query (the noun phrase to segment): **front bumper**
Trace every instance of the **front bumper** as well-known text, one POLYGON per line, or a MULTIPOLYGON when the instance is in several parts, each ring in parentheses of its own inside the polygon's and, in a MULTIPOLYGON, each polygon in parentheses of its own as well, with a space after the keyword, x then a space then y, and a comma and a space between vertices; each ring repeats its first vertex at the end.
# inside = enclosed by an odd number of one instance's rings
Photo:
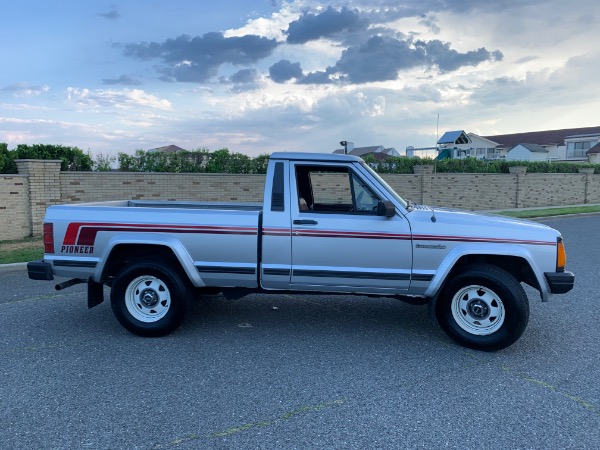
POLYGON ((28 277, 33 280, 53 280, 54 278, 51 264, 42 260, 38 260, 27 263, 28 277))
POLYGON ((564 272, 547 272, 544 274, 549 287, 551 293, 559 294, 563 294, 569 292, 573 288, 574 284, 574 273, 566 271, 564 272))

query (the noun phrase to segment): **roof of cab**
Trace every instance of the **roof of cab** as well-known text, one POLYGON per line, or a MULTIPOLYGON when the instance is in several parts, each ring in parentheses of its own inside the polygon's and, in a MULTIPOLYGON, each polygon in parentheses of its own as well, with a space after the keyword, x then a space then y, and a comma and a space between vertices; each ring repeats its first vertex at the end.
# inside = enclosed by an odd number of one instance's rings
POLYGON ((327 153, 292 152, 276 152, 271 154, 270 159, 302 161, 336 162, 362 162, 363 160, 357 156, 351 155, 327 153))

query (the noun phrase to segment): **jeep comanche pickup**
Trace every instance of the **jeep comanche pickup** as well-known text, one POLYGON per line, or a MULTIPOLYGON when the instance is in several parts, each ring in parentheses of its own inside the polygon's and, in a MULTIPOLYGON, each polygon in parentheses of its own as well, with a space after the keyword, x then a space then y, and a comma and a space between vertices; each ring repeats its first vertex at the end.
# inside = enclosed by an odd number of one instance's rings
POLYGON ((30 279, 51 281, 55 276, 73 278, 57 285, 57 290, 79 283, 88 284, 88 307, 103 302, 103 285, 110 286, 111 305, 116 318, 126 329, 141 336, 161 336, 173 331, 182 323, 187 301, 194 297, 195 291, 221 291, 225 296, 238 297, 256 291, 276 293, 285 291, 394 297, 415 304, 429 304, 430 312, 450 337, 464 346, 489 351, 508 347, 522 335, 528 323, 529 307, 522 281, 540 291, 542 301, 572 289, 575 275, 565 270, 566 257, 562 237, 556 230, 538 223, 424 206, 405 201, 359 158, 346 155, 303 153, 273 153, 268 166, 263 204, 141 201, 121 201, 49 206, 43 225, 45 254, 43 260, 27 264, 30 279))

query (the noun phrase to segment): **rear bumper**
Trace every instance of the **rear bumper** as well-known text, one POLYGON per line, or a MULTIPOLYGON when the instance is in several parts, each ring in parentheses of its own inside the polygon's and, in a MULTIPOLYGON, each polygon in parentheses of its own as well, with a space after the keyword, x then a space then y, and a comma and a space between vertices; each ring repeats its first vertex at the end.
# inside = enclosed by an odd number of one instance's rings
POLYGON ((549 287, 551 293, 560 294, 567 293, 573 288, 574 284, 574 273, 566 271, 564 272, 547 272, 544 274, 549 287))
POLYGON ((27 267, 28 275, 29 279, 36 280, 53 280, 54 278, 51 264, 42 260, 38 260, 27 263, 27 267))

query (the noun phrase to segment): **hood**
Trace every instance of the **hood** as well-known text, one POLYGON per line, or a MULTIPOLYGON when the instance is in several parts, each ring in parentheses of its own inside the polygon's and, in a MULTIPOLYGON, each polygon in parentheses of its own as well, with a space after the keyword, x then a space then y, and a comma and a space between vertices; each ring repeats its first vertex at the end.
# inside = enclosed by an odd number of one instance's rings
POLYGON ((415 205, 414 209, 408 213, 407 217, 413 228, 413 233, 429 233, 442 236, 456 235, 497 239, 548 241, 555 241, 560 236, 559 232, 543 224, 529 220, 517 219, 486 213, 481 213, 445 208, 433 208, 423 205, 415 205))

